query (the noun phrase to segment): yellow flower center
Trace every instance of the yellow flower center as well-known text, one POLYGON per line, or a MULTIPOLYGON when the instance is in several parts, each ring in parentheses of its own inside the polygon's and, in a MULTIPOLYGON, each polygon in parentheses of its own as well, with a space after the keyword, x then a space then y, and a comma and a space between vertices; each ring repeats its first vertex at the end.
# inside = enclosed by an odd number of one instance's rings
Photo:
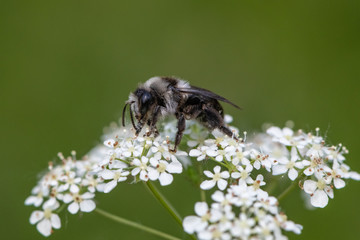
POLYGON ((52 210, 50 208, 46 208, 44 211, 44 218, 49 219, 51 218, 52 210))
POLYGON ((166 165, 163 163, 159 163, 157 167, 157 170, 161 173, 165 172, 166 168, 166 165))

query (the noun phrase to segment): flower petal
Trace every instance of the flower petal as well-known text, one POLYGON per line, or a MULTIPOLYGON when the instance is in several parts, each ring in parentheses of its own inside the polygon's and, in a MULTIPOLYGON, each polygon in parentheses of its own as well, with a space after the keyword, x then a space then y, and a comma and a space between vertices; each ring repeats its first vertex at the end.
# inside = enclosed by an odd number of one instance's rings
POLYGON ((275 175, 279 175, 284 174, 288 170, 286 166, 284 165, 278 164, 280 165, 277 165, 273 166, 272 170, 272 174, 275 175))
POLYGON ((345 187, 345 181, 340 178, 335 178, 334 181, 334 185, 336 189, 339 189, 345 187))
POLYGON ((45 219, 43 220, 37 224, 37 230, 43 235, 47 237, 48 236, 50 236, 52 227, 51 228, 51 223, 49 219, 45 219))
POLYGON ((306 180, 304 183, 304 191, 309 194, 310 194, 314 193, 317 187, 317 183, 315 181, 311 180, 306 180))
POLYGON ((51 224, 53 228, 58 229, 61 227, 61 221, 58 215, 56 214, 51 214, 51 224))
POLYGON ((201 189, 207 190, 213 188, 215 186, 216 182, 212 180, 206 180, 202 182, 200 186, 201 189))
POLYGON ((39 221, 44 218, 44 212, 42 211, 37 211, 39 210, 35 211, 31 214, 30 219, 30 223, 33 224, 37 223, 39 221))
POLYGON ((153 181, 158 179, 160 174, 158 170, 157 172, 157 170, 152 168, 148 168, 148 173, 149 179, 153 181))
POLYGON ((195 157, 199 156, 203 153, 197 149, 192 149, 191 151, 190 149, 189 156, 194 157, 195 157))
POLYGON ((75 202, 71 203, 68 207, 68 211, 73 214, 76 214, 78 212, 79 208, 79 204, 75 202))
POLYGON ((211 195, 211 197, 214 201, 219 202, 221 202, 225 200, 225 198, 224 193, 220 191, 217 191, 211 195))
POLYGON ((101 170, 100 175, 103 179, 108 180, 113 179, 115 175, 113 171, 109 170, 106 170, 108 169, 102 171, 101 170))
POLYGON ((193 216, 186 216, 183 221, 183 225, 185 232, 190 233, 188 234, 193 234, 197 226, 201 223, 201 219, 199 217, 193 216))
POLYGON ((293 168, 291 168, 288 173, 288 177, 293 181, 297 178, 298 174, 298 172, 293 168))
POLYGON ((182 166, 183 165, 179 162, 171 162, 171 163, 167 165, 166 170, 170 173, 181 173, 183 169, 182 166))
POLYGON ((131 171, 131 175, 133 176, 137 175, 140 171, 140 168, 138 167, 136 168, 135 168, 131 171))
POLYGON ((117 186, 117 181, 115 180, 113 180, 105 184, 104 191, 104 193, 108 193, 117 186))
POLYGON ((224 171, 222 172, 221 172, 220 176, 222 177, 220 178, 225 178, 226 179, 230 177, 230 175, 228 171, 224 171))
POLYGON ((208 206, 206 202, 197 202, 195 205, 195 212, 198 216, 202 216, 206 214, 208 211, 208 206))
POLYGON ((211 178, 215 175, 214 174, 207 170, 205 170, 204 173, 204 175, 208 176, 207 177, 211 178))
POLYGON ((143 169, 140 173, 140 179, 144 181, 148 181, 149 177, 147 172, 144 170, 143 169))
POLYGON ((96 206, 94 201, 92 200, 82 200, 84 201, 80 202, 80 208, 82 212, 90 212, 94 210, 96 206))
POLYGON ((311 198, 311 203, 314 207, 318 207, 323 208, 328 204, 328 197, 326 193, 322 190, 316 190, 312 197, 311 198))
POLYGON ((304 170, 304 174, 307 176, 312 176, 310 175, 314 174, 314 168, 310 167, 309 167, 304 170))
POLYGON ((214 173, 219 173, 221 171, 221 167, 217 165, 217 166, 214 167, 214 173))
POLYGON ((161 185, 164 186, 171 184, 173 180, 173 176, 172 175, 165 172, 164 172, 160 174, 159 180, 161 185))
POLYGON ((227 185, 227 181, 223 179, 219 179, 217 182, 217 185, 220 190, 224 190, 225 189, 227 185))
POLYGON ((76 184, 71 184, 70 188, 70 192, 73 193, 78 193, 80 189, 76 184))

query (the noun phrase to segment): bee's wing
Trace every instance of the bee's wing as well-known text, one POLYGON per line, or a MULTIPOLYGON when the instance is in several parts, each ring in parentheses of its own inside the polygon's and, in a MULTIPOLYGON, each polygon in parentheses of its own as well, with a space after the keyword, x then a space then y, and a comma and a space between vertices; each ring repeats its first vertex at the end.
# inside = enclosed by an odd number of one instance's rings
POLYGON ((208 90, 201 88, 193 86, 189 87, 191 88, 178 88, 178 92, 179 91, 183 93, 187 93, 199 95, 206 97, 211 98, 225 102, 239 109, 241 109, 240 107, 223 97, 216 94, 208 90))

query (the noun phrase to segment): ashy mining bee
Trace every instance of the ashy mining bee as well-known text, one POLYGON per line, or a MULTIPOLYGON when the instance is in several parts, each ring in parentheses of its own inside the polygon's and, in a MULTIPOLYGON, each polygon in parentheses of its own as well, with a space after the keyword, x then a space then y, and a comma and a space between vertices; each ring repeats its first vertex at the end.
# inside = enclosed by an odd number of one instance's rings
POLYGON ((232 131, 224 124, 224 114, 223 109, 218 100, 228 103, 239 109, 239 107, 225 98, 218 95, 208 90, 201 88, 192 86, 186 81, 172 77, 154 77, 147 80, 144 84, 140 84, 138 88, 132 93, 130 93, 129 98, 124 107, 123 112, 122 124, 125 126, 125 121, 124 117, 127 105, 130 105, 130 116, 132 124, 136 132, 137 137, 146 123, 150 127, 149 131, 145 134, 149 137, 152 133, 156 138, 159 134, 156 124, 160 117, 174 114, 178 121, 174 149, 170 150, 176 152, 177 148, 180 143, 185 127, 185 120, 196 119, 210 130, 218 129, 225 134, 237 140, 232 131), (137 121, 135 125, 134 115, 137 121))

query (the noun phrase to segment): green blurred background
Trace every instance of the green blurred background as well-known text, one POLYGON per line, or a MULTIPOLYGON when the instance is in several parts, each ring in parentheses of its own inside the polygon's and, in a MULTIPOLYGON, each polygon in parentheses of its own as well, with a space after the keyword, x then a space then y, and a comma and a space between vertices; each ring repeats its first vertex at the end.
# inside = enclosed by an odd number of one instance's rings
MULTIPOLYGON (((350 149, 347 163, 355 170, 360 171, 359 125, 360 35, 360 1, 216 1, 84 1, 0 1, 0 117, 1 174, 1 239, 44 239, 28 221, 33 208, 24 206, 24 201, 36 183, 37 175, 46 168, 47 162, 56 159, 57 152, 62 151, 66 155, 75 149, 80 157, 98 143, 103 127, 118 119, 124 102, 130 92, 136 88, 138 82, 142 82, 155 75, 175 75, 190 81, 194 85, 207 88, 227 97, 245 109, 240 112, 226 105, 225 110, 236 118, 234 122, 242 131, 254 132, 261 129, 262 123, 269 122, 282 126, 289 119, 294 121, 297 128, 309 130, 319 126, 331 144, 341 142, 350 149)), ((359 212, 360 183, 350 181, 345 189, 335 191, 335 197, 325 209, 305 210, 298 192, 293 192, 282 206, 289 218, 305 226, 301 236, 289 235, 293 239, 358 239, 360 223, 359 212)), ((141 185, 124 184, 106 196, 98 194, 98 207, 178 236, 183 236, 177 225, 141 185)), ((158 239, 145 233, 117 224, 94 213, 79 215, 62 214, 62 228, 53 235, 51 239, 158 239)), ((184 216, 192 214, 194 202, 200 200, 196 190, 179 175, 171 186, 161 189, 184 216)))

